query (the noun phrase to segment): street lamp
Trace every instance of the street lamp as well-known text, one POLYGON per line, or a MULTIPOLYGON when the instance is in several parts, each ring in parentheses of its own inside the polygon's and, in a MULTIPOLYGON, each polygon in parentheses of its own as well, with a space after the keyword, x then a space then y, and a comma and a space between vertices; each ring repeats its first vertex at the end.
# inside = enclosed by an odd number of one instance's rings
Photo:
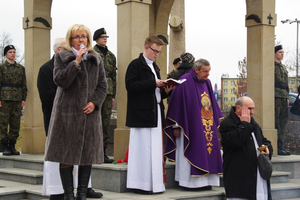
POLYGON ((296 85, 298 89, 298 66, 299 68, 298 58, 299 54, 298 53, 298 46, 299 26, 300 20, 297 20, 297 17, 294 21, 289 19, 284 20, 280 21, 284 24, 285 23, 293 24, 291 23, 297 23, 297 28, 296 43, 296 85))

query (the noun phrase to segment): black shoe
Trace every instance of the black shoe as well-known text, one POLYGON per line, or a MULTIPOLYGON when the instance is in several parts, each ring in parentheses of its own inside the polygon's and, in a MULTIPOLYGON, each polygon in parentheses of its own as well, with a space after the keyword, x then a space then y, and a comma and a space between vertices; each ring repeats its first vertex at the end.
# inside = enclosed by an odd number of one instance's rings
POLYGON ((139 194, 151 195, 154 193, 151 191, 147 191, 138 189, 134 189, 133 192, 139 194))
POLYGON ((106 155, 104 155, 104 163, 113 163, 114 161, 115 160, 111 159, 106 155))
POLYGON ((290 155, 291 153, 290 152, 283 149, 279 149, 278 151, 278 155, 290 155))
POLYGON ((291 152, 285 149, 282 150, 284 151, 288 154, 286 155, 291 155, 291 152))
POLYGON ((89 198, 100 198, 104 195, 100 192, 95 192, 92 188, 88 188, 87 190, 86 197, 89 198))
POLYGON ((50 195, 50 200, 64 200, 64 194, 57 194, 55 195, 50 195))

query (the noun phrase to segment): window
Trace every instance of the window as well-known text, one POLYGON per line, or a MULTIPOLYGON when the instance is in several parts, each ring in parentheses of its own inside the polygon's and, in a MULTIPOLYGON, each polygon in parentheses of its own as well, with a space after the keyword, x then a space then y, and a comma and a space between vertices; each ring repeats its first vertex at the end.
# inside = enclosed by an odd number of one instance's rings
POLYGON ((231 90, 231 94, 234 94, 235 90, 234 88, 232 89, 231 90))
POLYGON ((288 83, 290 84, 294 84, 294 80, 289 80, 288 83))
POLYGON ((231 102, 235 102, 235 97, 231 97, 231 102))
POLYGON ((224 97, 224 102, 228 102, 228 98, 226 97, 224 97))
POLYGON ((231 85, 235 85, 235 81, 231 81, 231 85))
POLYGON ((223 90, 226 95, 228 93, 228 89, 225 89, 223 90))
POLYGON ((228 81, 224 81, 224 85, 228 85, 228 81))

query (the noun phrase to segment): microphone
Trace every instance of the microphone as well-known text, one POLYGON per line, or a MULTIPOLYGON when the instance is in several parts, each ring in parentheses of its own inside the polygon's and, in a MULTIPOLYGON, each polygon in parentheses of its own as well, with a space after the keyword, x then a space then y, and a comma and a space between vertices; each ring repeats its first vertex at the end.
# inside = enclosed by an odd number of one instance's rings
MULTIPOLYGON (((83 60, 87 60, 86 54, 84 54, 86 53, 82 54, 83 60)), ((82 44, 81 43, 80 48, 85 48, 84 44, 82 44)))

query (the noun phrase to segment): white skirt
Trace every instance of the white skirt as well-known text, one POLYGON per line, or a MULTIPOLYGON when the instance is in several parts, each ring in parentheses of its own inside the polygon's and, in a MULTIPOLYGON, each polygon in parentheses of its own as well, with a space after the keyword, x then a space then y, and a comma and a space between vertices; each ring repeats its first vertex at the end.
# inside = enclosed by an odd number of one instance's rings
POLYGON ((165 191, 165 187, 163 181, 163 166, 162 133, 161 119, 160 108, 158 104, 158 126, 154 128, 130 128, 130 136, 128 158, 127 181, 127 188, 135 189, 139 189, 147 191, 152 191, 156 193, 165 191))

